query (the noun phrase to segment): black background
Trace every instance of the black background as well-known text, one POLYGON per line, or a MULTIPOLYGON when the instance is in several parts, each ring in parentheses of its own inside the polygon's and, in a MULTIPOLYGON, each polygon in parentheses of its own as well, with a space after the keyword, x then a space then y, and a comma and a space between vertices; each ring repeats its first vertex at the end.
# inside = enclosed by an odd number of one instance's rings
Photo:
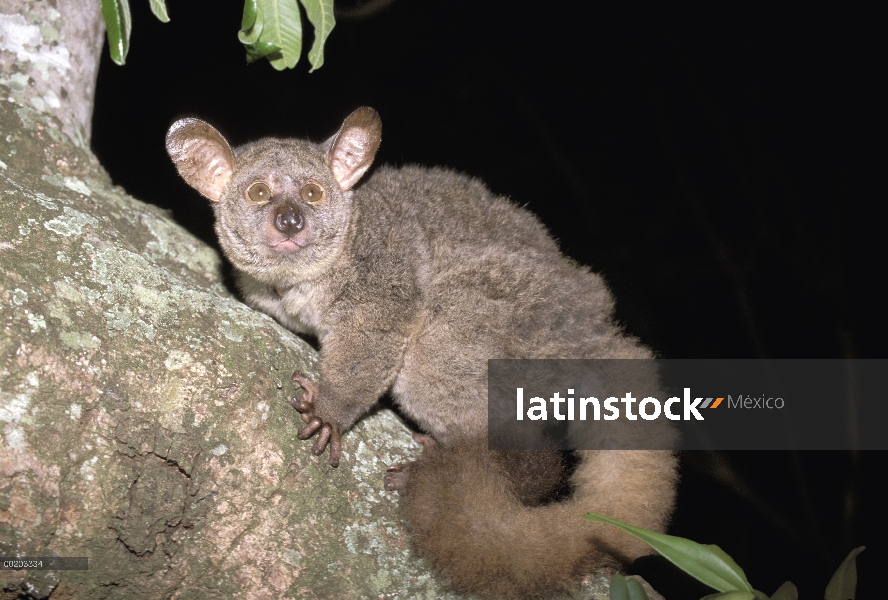
MULTIPOLYGON (((295 70, 279 73, 263 61, 248 66, 236 37, 243 6, 231 1, 169 0, 170 24, 157 23, 143 0, 134 0, 132 48, 124 68, 112 64, 105 50, 97 88, 92 146, 115 181, 136 197, 172 210, 176 220, 214 245, 209 206, 178 178, 163 148, 164 132, 177 117, 198 115, 216 125, 234 145, 265 135, 327 138, 353 108, 370 104, 383 116, 383 141, 377 162, 445 165, 479 177, 494 191, 527 205, 551 228, 567 254, 603 273, 616 294, 618 317, 628 330, 667 358, 881 358, 884 261, 880 205, 884 203, 885 7, 712 7, 704 9, 590 7, 580 3, 540 5, 459 0, 397 0, 364 18, 341 15, 327 45, 325 66, 309 75, 305 56, 295 70)), ((743 566, 753 586, 770 594, 787 578, 798 584, 801 598, 820 598, 830 575, 853 546, 868 545, 859 558, 859 598, 873 598, 886 554, 879 485, 886 472, 883 453, 685 453, 678 507, 670 533, 721 546, 743 566)), ((670 579, 670 569, 648 564, 639 567, 670 599, 702 597, 706 589, 670 579)), ((361 8, 341 1, 340 10, 361 8)))

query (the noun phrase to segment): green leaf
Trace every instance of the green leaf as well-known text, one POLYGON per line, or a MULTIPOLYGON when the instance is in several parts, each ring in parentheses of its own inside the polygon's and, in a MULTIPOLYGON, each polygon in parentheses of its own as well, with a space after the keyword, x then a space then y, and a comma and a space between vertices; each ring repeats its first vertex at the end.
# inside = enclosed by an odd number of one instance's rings
POLYGON ((247 51, 248 62, 265 56, 276 70, 294 67, 299 60, 302 46, 302 26, 298 0, 246 0, 241 30, 237 36, 247 51))
POLYGON ((170 20, 167 11, 165 0, 150 0, 150 6, 151 10, 155 17, 159 20, 164 23, 168 23, 170 20))
POLYGON ((258 42, 263 26, 262 22, 258 20, 257 13, 256 0, 246 0, 242 20, 242 28, 238 33, 238 39, 246 48, 249 55, 252 46, 258 42))
POLYGON ((324 61, 323 51, 325 43, 335 25, 333 10, 333 0, 300 0, 309 21, 314 26, 314 40, 307 57, 312 66, 309 73, 321 67, 324 61))
POLYGON ((259 41, 254 43, 247 47, 247 61, 249 64, 258 60, 280 52, 280 48, 272 43, 259 41))
POLYGON ((771 597, 770 600, 798 600, 798 592, 796 586, 791 582, 787 581, 778 588, 771 597))
POLYGON ((700 600, 755 600, 755 596, 753 593, 743 590, 733 590, 731 591, 708 595, 700 600))
POLYGON ((263 29, 263 22, 259 17, 256 0, 248 0, 245 2, 244 13, 242 20, 242 29, 238 34, 239 39, 246 49, 247 61, 249 63, 276 53, 280 53, 280 47, 268 41, 260 41, 260 36, 263 29))
POLYGON ((864 546, 853 549, 840 565, 827 586, 825 592, 825 600, 854 600, 856 591, 857 576, 856 567, 856 556, 866 548, 864 546))
POLYGON ((629 592, 625 578, 619 573, 612 574, 609 584, 609 600, 630 600, 629 592))
POLYGON ((749 592, 748 599, 754 598, 753 591, 743 571, 730 556, 715 545, 704 545, 682 538, 654 532, 599 515, 592 513, 584 515, 586 520, 608 523, 616 526, 646 542, 665 558, 696 579, 720 592, 740 591, 749 592))
POLYGON ((111 58, 117 65, 124 65, 129 48, 129 43, 131 32, 131 20, 128 0, 102 0, 101 9, 106 28, 111 58))
POLYGON ((301 54, 302 46, 302 30, 301 17, 297 0, 258 0, 257 5, 261 14, 265 14, 263 32, 259 40, 279 46, 279 57, 275 58, 269 57, 270 64, 277 70, 294 67, 297 63, 301 54))
POLYGON ((247 31, 253 27, 256 20, 257 12, 256 0, 245 0, 243 17, 242 18, 242 23, 241 30, 239 33, 239 38, 243 42, 240 35, 245 35, 247 31))
POLYGON ((650 600, 643 587, 639 581, 635 579, 627 579, 626 584, 629 595, 629 600, 650 600))

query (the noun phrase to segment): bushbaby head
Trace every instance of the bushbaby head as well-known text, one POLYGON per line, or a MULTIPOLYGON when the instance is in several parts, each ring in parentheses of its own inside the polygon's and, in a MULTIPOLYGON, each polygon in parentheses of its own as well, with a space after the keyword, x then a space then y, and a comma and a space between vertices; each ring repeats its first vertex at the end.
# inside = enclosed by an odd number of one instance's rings
POLYGON ((266 138, 233 149, 217 130, 202 120, 191 118, 181 119, 172 125, 166 137, 166 148, 180 174, 188 184, 214 203, 216 230, 225 253, 236 267, 261 281, 274 284, 284 279, 295 282, 318 274, 341 248, 349 222, 352 188, 371 165, 381 139, 381 122, 375 110, 363 106, 348 116, 337 133, 321 145, 301 140, 266 138))

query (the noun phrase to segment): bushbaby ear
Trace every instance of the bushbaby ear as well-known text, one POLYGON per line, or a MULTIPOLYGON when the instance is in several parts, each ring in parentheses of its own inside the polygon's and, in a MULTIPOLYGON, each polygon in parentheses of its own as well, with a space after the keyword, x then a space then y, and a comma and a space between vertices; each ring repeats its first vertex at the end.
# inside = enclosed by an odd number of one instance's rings
POLYGON ((371 107, 360 107, 347 117, 337 133, 324 144, 327 154, 328 164, 343 191, 349 190, 361 177, 371 165, 381 140, 381 121, 377 112, 371 107))
POLYGON ((188 184, 212 201, 219 201, 225 186, 231 178, 234 168, 234 156, 228 143, 216 129, 202 120, 191 118, 186 118, 173 123, 166 136, 166 148, 179 173, 188 184))

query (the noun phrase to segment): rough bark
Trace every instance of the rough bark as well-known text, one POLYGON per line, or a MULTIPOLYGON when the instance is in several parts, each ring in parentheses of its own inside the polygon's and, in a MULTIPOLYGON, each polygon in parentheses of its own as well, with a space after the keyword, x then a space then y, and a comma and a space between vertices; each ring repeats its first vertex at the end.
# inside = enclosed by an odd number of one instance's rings
POLYGON ((222 286, 220 257, 157 210, 114 188, 92 157, 61 133, 58 121, 27 106, 0 102, 0 199, 0 524, 0 554, 7 556, 89 556, 89 571, 0 571, 3 589, 41 597, 113 598, 204 597, 358 597, 388 593, 414 594, 437 589, 420 563, 405 558, 407 545, 397 514, 397 498, 381 489, 384 466, 407 459, 412 444, 404 427, 388 412, 366 421, 346 438, 347 460, 335 471, 308 453, 307 444, 294 439, 299 417, 286 401, 296 391, 288 376, 294 368, 316 374, 316 357, 307 345, 266 316, 245 307, 222 286))
POLYGON ((7 596, 100 598, 217 597, 358 597, 383 593, 434 594, 437 588, 420 563, 405 558, 407 543, 397 517, 397 499, 381 489, 385 465, 407 459, 412 445, 404 427, 389 412, 368 420, 347 438, 348 461, 334 472, 295 439, 298 416, 286 401, 296 391, 288 376, 294 368, 316 374, 316 357, 310 347, 267 317, 245 307, 224 288, 219 255, 173 223, 162 211, 131 198, 112 183, 86 147, 101 30, 96 23, 98 3, 65 1, 54 8, 48 3, 0 3, 0 89, 7 100, 0 102, 0 440, 0 554, 7 556, 88 556, 88 571, 0 571, 0 583, 7 596))
MULTIPOLYGON (((411 459, 418 451, 404 426, 387 410, 366 419, 344 438, 344 464, 336 471, 308 453, 309 443, 294 439, 300 420, 287 401, 297 390, 288 376, 295 368, 316 376, 317 358, 309 346, 266 316, 244 306, 224 287, 221 258, 155 207, 140 202, 114 186, 87 146, 94 82, 103 33, 95 0, 61 0, 54 2, 0 3, 0 180, 0 556, 88 556, 88 571, 0 570, 0 597, 67 598, 282 598, 447 597, 422 562, 412 557, 397 511, 397 497, 381 489, 385 466, 411 459)), ((605 597, 606 590, 588 586, 582 597, 605 597)))
POLYGON ((80 146, 87 148, 89 143, 95 84, 104 32, 99 2, 86 0, 30 1, 0 0, 0 83, 9 88, 10 94, 16 103, 35 108, 39 112, 55 116, 63 132, 80 146))

